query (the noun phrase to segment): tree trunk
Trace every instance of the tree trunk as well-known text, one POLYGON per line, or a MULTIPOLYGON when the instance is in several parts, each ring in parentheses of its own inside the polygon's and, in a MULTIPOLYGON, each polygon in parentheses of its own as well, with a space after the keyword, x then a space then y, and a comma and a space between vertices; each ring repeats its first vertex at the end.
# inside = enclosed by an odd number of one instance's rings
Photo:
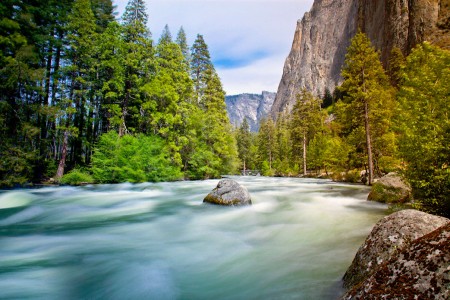
POLYGON ((67 129, 64 132, 63 144, 62 146, 61 159, 60 159, 56 175, 55 176, 55 180, 58 181, 61 179, 64 174, 65 165, 67 154, 67 150, 69 133, 67 129))
POLYGON ((304 132, 303 141, 303 175, 306 176, 307 174, 307 170, 306 157, 307 153, 306 146, 306 135, 304 132))
POLYGON ((243 174, 245 177, 246 173, 246 165, 245 160, 244 158, 243 165, 243 174))
POLYGON ((368 185, 372 185, 373 181, 373 162, 372 153, 371 138, 370 134, 369 115, 369 108, 367 100, 366 102, 365 100, 364 107, 365 126, 366 136, 367 149, 368 159, 368 185))

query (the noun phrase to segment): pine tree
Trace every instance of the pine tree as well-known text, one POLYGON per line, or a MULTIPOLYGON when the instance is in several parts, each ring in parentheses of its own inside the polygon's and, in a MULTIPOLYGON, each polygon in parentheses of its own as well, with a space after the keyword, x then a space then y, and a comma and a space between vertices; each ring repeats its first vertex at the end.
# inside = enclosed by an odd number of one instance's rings
POLYGON ((204 127, 202 139, 212 150, 213 154, 219 158, 220 164, 216 169, 222 174, 228 174, 236 171, 237 165, 237 148, 236 141, 232 133, 232 129, 226 109, 225 98, 225 92, 223 89, 222 84, 218 75, 215 71, 212 65, 201 75, 204 79, 205 83, 200 101, 205 114, 204 127))
POLYGON ((66 124, 59 124, 63 132, 62 151, 57 172, 54 179, 60 180, 63 175, 68 152, 68 144, 69 134, 75 137, 73 154, 77 156, 74 161, 80 162, 82 149, 82 138, 84 134, 85 123, 86 107, 91 104, 88 102, 89 92, 91 91, 93 74, 92 66, 94 63, 94 59, 92 55, 92 50, 95 44, 97 38, 95 21, 91 6, 90 0, 75 0, 72 10, 68 20, 68 34, 67 39, 69 48, 66 52, 66 59, 68 66, 64 68, 68 78, 67 96, 66 100, 61 103, 66 116, 64 121, 60 120, 66 124), (73 128, 70 123, 73 115, 74 121, 73 128))
POLYGON ((237 142, 239 157, 241 159, 243 166, 243 174, 246 175, 246 169, 248 165, 248 161, 250 157, 250 151, 252 139, 250 129, 250 127, 246 118, 245 117, 238 131, 236 139, 237 139, 237 142))
POLYGON ((102 103, 98 110, 100 116, 102 128, 98 129, 103 133, 112 130, 119 131, 123 121, 122 118, 123 113, 122 108, 122 103, 125 93, 125 72, 126 68, 125 64, 127 48, 123 36, 123 26, 116 22, 112 22, 104 32, 99 36, 99 56, 100 64, 98 72, 100 73, 102 80, 101 91, 102 103))
POLYGON ((260 168, 263 175, 273 175, 272 170, 274 159, 276 155, 276 127, 274 121, 270 118, 261 120, 257 139, 260 168))
POLYGON ((405 174, 413 189, 414 198, 420 203, 423 209, 443 216, 450 217, 450 119, 449 111, 450 105, 450 52, 431 45, 427 42, 417 46, 408 57, 402 79, 402 85, 398 94, 399 108, 396 118, 398 126, 400 153, 406 164, 405 174))
POLYGON ((301 152, 303 171, 303 175, 307 175, 307 147, 309 140, 312 140, 316 131, 321 127, 322 118, 321 113, 320 99, 315 97, 310 93, 303 89, 300 94, 297 95, 297 100, 292 110, 290 124, 292 139, 294 144, 293 148, 294 156, 299 156, 300 150, 301 152))
POLYGON ((199 105, 201 100, 203 91, 206 85, 206 72, 212 68, 212 64, 207 44, 206 44, 202 35, 198 34, 196 40, 195 40, 191 50, 191 75, 194 82, 194 87, 196 96, 199 103, 199 105))
POLYGON ((124 13, 122 17, 122 21, 124 28, 124 37, 126 53, 125 61, 125 82, 124 95, 121 107, 121 125, 119 128, 119 136, 123 136, 126 132, 136 131, 139 125, 140 119, 140 107, 143 101, 140 89, 150 77, 153 67, 153 60, 152 62, 153 53, 152 42, 150 38, 150 32, 146 26, 148 18, 145 8, 145 4, 143 0, 130 0, 127 5, 124 13))
POLYGON ((192 110, 190 102, 192 95, 192 82, 189 76, 187 67, 183 62, 184 58, 179 47, 176 43, 171 42, 166 38, 161 38, 160 42, 156 48, 156 67, 155 74, 149 83, 145 84, 142 89, 146 95, 145 100, 142 105, 142 112, 143 116, 140 128, 141 132, 153 133, 165 138, 171 150, 172 158, 177 164, 181 165, 183 160, 180 154, 180 152, 187 142, 187 119, 189 119, 192 110))
POLYGON ((168 25, 166 24, 164 28, 160 38, 158 44, 161 44, 159 45, 166 43, 172 43, 172 36, 168 25))
POLYGON ((328 108, 328 107, 333 105, 334 104, 334 100, 333 96, 328 88, 326 88, 322 99, 323 99, 321 106, 323 108, 328 108))
MULTIPOLYGON (((122 17, 122 21, 126 26, 130 26, 130 30, 133 29, 135 30, 134 33, 142 38, 148 38, 148 31, 144 28, 148 21, 148 15, 146 12, 145 2, 142 0, 129 0, 125 9, 125 11, 122 17)), ((138 38, 135 35, 134 39, 138 38)))
POLYGON ((384 71, 378 54, 372 46, 367 36, 359 31, 352 40, 347 53, 344 67, 342 73, 344 80, 340 90, 346 94, 343 100, 349 104, 347 111, 356 122, 357 125, 363 125, 365 138, 365 149, 367 154, 368 182, 369 186, 373 183, 374 173, 373 140, 373 121, 374 115, 382 115, 376 109, 384 101, 390 102, 390 91, 384 71))
POLYGON ((402 52, 401 51, 398 47, 394 47, 391 52, 391 54, 389 60, 389 65, 388 72, 391 84, 393 87, 397 88, 400 86, 401 82, 402 74, 402 70, 404 67, 406 62, 402 52))
POLYGON ((177 33, 176 42, 179 46, 182 52, 186 62, 189 66, 190 62, 190 53, 188 44, 186 34, 182 26, 177 33))
POLYGON ((108 27, 109 23, 113 22, 115 20, 114 16, 114 12, 115 6, 113 5, 111 0, 92 0, 92 10, 94 14, 96 22, 97 28, 97 33, 101 33, 108 27))

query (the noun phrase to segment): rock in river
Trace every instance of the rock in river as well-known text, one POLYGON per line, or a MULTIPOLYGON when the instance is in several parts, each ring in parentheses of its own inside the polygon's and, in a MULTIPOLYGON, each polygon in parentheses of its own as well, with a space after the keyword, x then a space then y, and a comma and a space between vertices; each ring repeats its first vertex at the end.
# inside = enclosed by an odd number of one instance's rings
POLYGON ((384 203, 404 203, 410 201, 412 197, 411 191, 411 187, 397 174, 393 172, 386 175, 373 184, 371 191, 368 196, 368 200, 381 202, 384 203))
POLYGON ((246 188, 242 186, 234 180, 230 179, 223 179, 218 183, 217 187, 212 190, 204 199, 203 202, 220 205, 231 206, 252 205, 251 198, 246 188))
MULTIPOLYGON (((359 249, 351 265, 344 276, 344 286, 352 291, 359 289, 365 290, 368 286, 365 282, 368 280, 388 264, 404 263, 404 257, 413 257, 417 254, 413 252, 407 253, 403 253, 408 249, 415 252, 413 244, 418 242, 420 238, 433 232, 442 226, 450 224, 450 220, 445 218, 432 215, 418 211, 409 209, 397 212, 386 217, 377 223, 364 243, 359 249)), ((398 277, 400 280, 412 272, 403 270, 408 273, 405 273, 401 270, 384 280, 393 280, 398 277)), ((421 270, 417 267, 415 271, 421 279, 416 280, 424 280, 420 274, 421 270)), ((418 266, 425 263, 417 261, 414 264, 418 266)), ((352 292, 353 296, 359 294, 359 292, 352 292)), ((437 249, 428 249, 431 251, 439 250, 440 245, 437 249)), ((406 262, 408 266, 414 262, 406 262)), ((351 297, 344 297, 344 299, 351 299, 351 297)), ((414 283, 410 281, 411 288, 414 283)), ((365 299, 357 297, 353 299, 365 299)), ((429 252, 430 255, 435 252, 429 252)), ((431 246, 434 242, 429 243, 431 246)), ((447 270, 447 275, 450 270, 447 270)))

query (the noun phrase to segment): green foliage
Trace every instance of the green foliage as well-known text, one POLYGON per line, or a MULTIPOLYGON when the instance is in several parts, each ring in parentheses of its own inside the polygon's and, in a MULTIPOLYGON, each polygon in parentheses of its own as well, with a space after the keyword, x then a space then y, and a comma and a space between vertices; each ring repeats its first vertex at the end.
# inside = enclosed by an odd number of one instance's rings
POLYGON ((250 131, 250 127, 246 118, 244 118, 244 120, 241 125, 237 133, 236 140, 237 140, 238 154, 239 157, 242 162, 242 169, 249 169, 250 152, 251 150, 252 136, 250 131))
POLYGON ((345 64, 342 73, 344 81, 339 90, 345 94, 343 101, 338 105, 336 110, 338 119, 342 126, 343 134, 347 136, 348 141, 354 148, 354 156, 363 165, 366 159, 369 176, 369 185, 373 183, 374 172, 380 168, 376 163, 383 156, 393 156, 395 141, 384 136, 390 132, 392 114, 395 108, 395 104, 393 96, 393 91, 389 84, 378 55, 367 36, 359 32, 352 40, 347 52, 345 64))
POLYGON ((264 176, 274 176, 275 174, 274 170, 270 168, 269 162, 266 160, 264 160, 261 164, 261 174, 264 176))
POLYGON ((30 181, 33 177, 33 167, 37 158, 36 152, 30 151, 26 148, 3 143, 0 149, 0 155, 2 158, 0 161, 0 186, 12 187, 16 185, 22 185, 30 181))
POLYGON ((179 46, 185 59, 185 62, 188 66, 190 63, 190 53, 188 44, 186 34, 182 26, 177 33, 176 42, 179 46))
POLYGON ((297 100, 291 113, 289 125, 291 129, 291 138, 293 142, 293 154, 295 162, 303 165, 303 175, 306 175, 307 165, 307 146, 316 133, 322 128, 323 116, 321 108, 321 100, 305 90, 302 90, 297 96, 297 100))
POLYGON ((410 192, 406 193, 402 189, 384 185, 378 182, 377 182, 372 185, 371 191, 368 197, 368 200, 375 201, 383 203, 389 203, 389 204, 393 203, 397 204, 406 202, 410 200, 410 192))
POLYGON ((146 136, 141 134, 136 136, 128 135, 120 137, 115 131, 102 135, 92 159, 92 166, 93 176, 97 182, 105 183, 159 181, 170 181, 182 179, 182 174, 179 168, 171 160, 167 153, 167 147, 162 139, 156 136, 146 136))
POLYGON ((402 80, 403 83, 398 94, 399 108, 397 116, 399 137, 399 151, 406 164, 405 175, 412 185, 414 198, 419 200, 423 209, 449 217, 450 213, 450 121, 449 115, 450 99, 450 52, 426 43, 417 46, 408 57, 402 80))
POLYGON ((199 34, 196 39, 191 49, 191 61, 190 59, 191 67, 191 75, 194 82, 195 93, 200 104, 203 91, 206 85, 207 75, 208 70, 211 70, 212 66, 211 60, 207 44, 205 42, 203 36, 199 34))
POLYGON ((83 170, 77 169, 73 169, 62 177, 60 181, 60 183, 70 185, 78 185, 90 183, 94 183, 94 180, 91 174, 83 170))
POLYGON ((323 108, 327 108, 333 105, 334 104, 334 100, 333 96, 328 88, 326 88, 324 94, 322 98, 322 102, 321 107, 323 108))

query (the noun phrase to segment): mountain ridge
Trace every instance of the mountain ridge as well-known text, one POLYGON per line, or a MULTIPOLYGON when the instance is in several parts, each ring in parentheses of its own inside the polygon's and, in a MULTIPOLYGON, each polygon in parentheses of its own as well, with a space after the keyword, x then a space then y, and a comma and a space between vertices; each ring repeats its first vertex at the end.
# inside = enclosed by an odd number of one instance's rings
POLYGON ((275 99, 276 93, 265 91, 260 94, 246 93, 235 95, 226 96, 226 101, 227 111, 230 121, 233 126, 240 127, 245 117, 250 125, 250 130, 253 132, 257 132, 259 128, 259 124, 261 119, 269 115, 273 103, 275 99))

